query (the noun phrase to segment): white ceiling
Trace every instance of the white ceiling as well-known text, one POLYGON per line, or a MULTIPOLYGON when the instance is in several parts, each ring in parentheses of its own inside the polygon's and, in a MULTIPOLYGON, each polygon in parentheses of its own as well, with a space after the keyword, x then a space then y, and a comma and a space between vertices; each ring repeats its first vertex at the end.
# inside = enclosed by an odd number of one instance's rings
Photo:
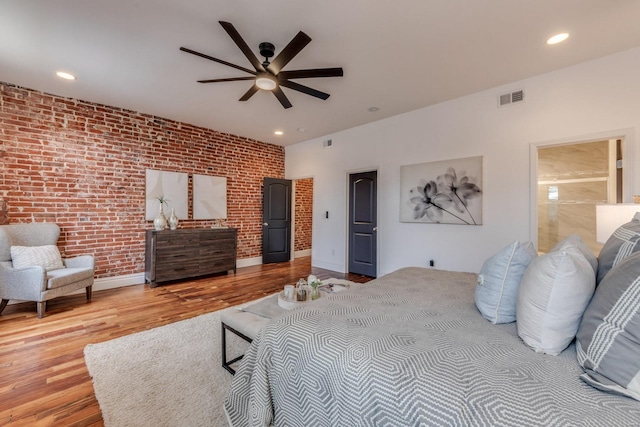
POLYGON ((303 141, 564 67, 640 45, 640 0, 629 0, 195 0, 0 0, 0 81, 59 95, 115 106, 282 145, 303 141), (237 101, 252 84, 247 81, 205 84, 195 82, 200 79, 248 76, 240 71, 179 51, 181 45, 245 67, 253 68, 217 21, 231 22, 258 56, 258 43, 268 41, 276 44, 276 55, 301 29, 313 39, 283 70, 342 66, 345 77, 298 80, 304 84, 332 94, 326 101, 284 88, 294 108, 284 109, 272 94, 260 91, 247 102, 237 101), (548 47, 545 42, 549 36, 566 30, 572 36, 563 44, 548 47), (60 69, 76 75, 76 81, 65 81, 54 75, 60 69), (274 136, 274 130, 283 130, 284 136, 274 136), (367 111, 372 105, 381 108, 376 112, 367 111))

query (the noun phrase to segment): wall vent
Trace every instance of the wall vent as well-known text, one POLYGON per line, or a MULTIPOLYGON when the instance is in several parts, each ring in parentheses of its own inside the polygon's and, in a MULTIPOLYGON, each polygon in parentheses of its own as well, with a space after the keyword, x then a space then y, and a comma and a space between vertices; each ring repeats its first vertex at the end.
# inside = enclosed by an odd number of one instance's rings
POLYGON ((331 139, 323 141, 323 147, 328 147, 332 146, 332 140, 331 139))
POLYGON ((523 102, 525 99, 525 95, 524 90, 517 90, 517 91, 501 94, 498 97, 498 106, 501 107, 515 103, 523 102))

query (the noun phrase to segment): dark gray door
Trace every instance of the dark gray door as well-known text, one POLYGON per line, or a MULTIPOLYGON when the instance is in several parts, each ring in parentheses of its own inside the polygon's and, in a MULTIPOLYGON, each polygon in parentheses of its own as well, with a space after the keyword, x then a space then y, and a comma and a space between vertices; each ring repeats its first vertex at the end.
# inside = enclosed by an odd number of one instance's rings
POLYGON ((376 259, 377 255, 376 245, 377 221, 377 171, 351 174, 349 181, 350 185, 349 194, 349 272, 372 277, 376 277, 377 271, 376 259))
POLYGON ((263 263, 269 263, 289 261, 291 257, 290 249, 291 233, 291 206, 292 180, 269 178, 264 178, 263 195, 263 242, 262 259, 263 263))

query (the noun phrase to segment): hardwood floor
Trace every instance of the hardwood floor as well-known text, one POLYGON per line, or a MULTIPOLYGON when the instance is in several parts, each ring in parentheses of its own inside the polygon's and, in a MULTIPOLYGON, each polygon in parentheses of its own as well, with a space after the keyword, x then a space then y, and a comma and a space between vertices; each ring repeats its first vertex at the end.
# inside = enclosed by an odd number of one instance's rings
POLYGON ((372 278, 351 274, 345 275, 327 270, 311 268, 310 257, 304 257, 291 262, 240 268, 237 273, 192 280, 151 288, 147 284, 94 292, 92 302, 86 303, 84 294, 58 298, 49 302, 44 319, 37 319, 35 303, 23 303, 8 306, 0 317, 0 425, 59 426, 103 426, 103 421, 84 360, 83 349, 88 343, 97 343, 243 303, 282 290, 285 284, 293 284, 298 279, 312 273, 322 279, 336 277, 364 283, 372 278))

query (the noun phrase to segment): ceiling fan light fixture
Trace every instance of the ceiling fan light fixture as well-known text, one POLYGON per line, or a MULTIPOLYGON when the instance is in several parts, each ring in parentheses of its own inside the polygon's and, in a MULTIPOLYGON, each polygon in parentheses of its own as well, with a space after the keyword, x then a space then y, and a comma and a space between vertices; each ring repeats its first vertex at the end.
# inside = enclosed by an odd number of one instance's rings
POLYGON ((268 59, 274 56, 275 46, 267 41, 259 44, 260 54, 266 58, 262 64, 242 37, 231 23, 219 20, 220 24, 235 43, 256 71, 180 46, 181 51, 228 66, 252 75, 251 77, 239 77, 198 80, 198 83, 208 83, 242 81, 252 81, 252 85, 238 101, 247 101, 260 90, 271 91, 285 110, 293 106, 281 87, 285 87, 324 100, 329 98, 329 94, 290 80, 297 79, 327 77, 342 77, 344 73, 341 67, 292 70, 281 71, 311 40, 309 36, 300 30, 271 63, 268 59))
POLYGON ((267 90, 270 91, 276 88, 277 86, 277 82, 274 77, 267 75, 259 75, 256 79, 255 83, 257 87, 263 90, 267 90))

